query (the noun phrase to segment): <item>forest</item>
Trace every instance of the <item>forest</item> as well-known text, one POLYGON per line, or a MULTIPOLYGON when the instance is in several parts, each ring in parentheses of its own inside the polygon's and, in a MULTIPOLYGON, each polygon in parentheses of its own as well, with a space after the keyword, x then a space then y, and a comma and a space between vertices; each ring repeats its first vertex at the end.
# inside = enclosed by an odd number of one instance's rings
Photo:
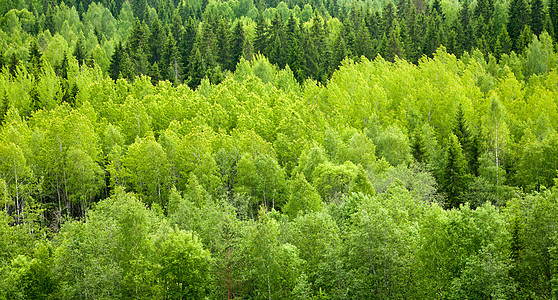
POLYGON ((94 3, 88 0, 0 0, 0 299, 558 299, 558 28, 558 0, 430 0, 285 0, 102 0, 94 3))

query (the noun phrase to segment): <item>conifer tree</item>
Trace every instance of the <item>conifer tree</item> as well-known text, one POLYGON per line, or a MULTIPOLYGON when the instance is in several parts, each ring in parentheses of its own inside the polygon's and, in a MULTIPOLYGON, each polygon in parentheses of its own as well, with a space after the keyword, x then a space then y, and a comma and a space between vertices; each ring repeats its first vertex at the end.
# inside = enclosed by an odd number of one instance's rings
POLYGON ((164 68, 163 76, 168 79, 174 83, 178 83, 178 81, 181 76, 181 70, 179 52, 176 43, 171 32, 169 34, 166 40, 167 42, 164 48, 162 55, 162 64, 164 68))
POLYGON ((233 29, 233 34, 231 37, 231 53, 230 60, 228 65, 228 69, 233 70, 236 66, 236 65, 240 60, 243 56, 244 52, 244 47, 246 42, 246 38, 243 27, 242 21, 238 20, 235 25, 233 29))
POLYGON ((548 10, 548 15, 550 19, 552 28, 553 35, 552 36, 554 41, 557 41, 558 33, 558 0, 550 0, 548 10))
MULTIPOLYGON (((63 58, 60 67, 60 74, 59 74, 63 79, 67 80, 68 78, 68 70, 69 66, 68 57, 66 52, 64 52, 63 58)), ((116 50, 115 52, 117 52, 116 50)))
POLYGON ((389 33, 385 47, 383 55, 386 60, 394 62, 395 57, 404 58, 404 46, 401 40, 400 32, 400 28, 398 23, 399 22, 395 21, 389 33))
POLYGON ((443 175, 442 186, 447 198, 447 208, 457 208, 464 201, 460 198, 466 190, 468 185, 469 177, 467 173, 467 163, 463 155, 461 146, 457 137, 453 134, 451 134, 448 140, 448 144, 446 152, 446 160, 443 175))
POLYGON ((163 54, 163 45, 167 44, 166 34, 164 33, 164 29, 160 21, 157 17, 152 23, 150 28, 149 45, 148 43, 149 51, 149 60, 150 64, 156 63, 160 62, 163 54))
POLYGON ((256 23, 256 31, 254 41, 254 49, 255 53, 266 54, 265 52, 267 45, 267 25, 262 11, 260 11, 257 18, 256 23))
POLYGON ((544 25, 546 18, 546 16, 543 5, 542 0, 531 0, 531 7, 530 24, 532 32, 537 36, 541 34, 544 29, 544 25))
POLYGON ((528 15, 528 8, 524 0, 511 0, 510 7, 508 12, 509 18, 507 25, 507 30, 512 41, 513 46, 512 50, 517 52, 521 49, 524 49, 520 45, 519 38, 525 26, 529 24, 528 15))
POLYGON ((3 125, 4 120, 7 113, 9 109, 10 105, 10 103, 7 92, 5 91, 1 101, 0 104, 0 126, 3 125))
MULTIPOLYGON (((121 42, 119 42, 114 51, 112 56, 111 57, 110 62, 109 73, 110 77, 114 80, 118 79, 120 75, 123 61, 124 49, 121 42)), ((67 79, 67 74, 66 77, 67 79)))
POLYGON ((280 15, 276 13, 271 23, 268 33, 268 43, 266 52, 269 59, 271 63, 276 64, 283 69, 286 63, 285 56, 285 31, 283 22, 280 15))
POLYGON ((158 64, 155 62, 151 67, 149 73, 150 78, 151 76, 151 82, 154 86, 158 84, 158 83, 162 78, 161 73, 158 67, 158 64))
POLYGON ((78 66, 81 68, 85 60, 86 56, 85 47, 84 49, 83 41, 81 37, 79 37, 76 43, 74 50, 73 55, 76 59, 78 62, 78 66))
POLYGON ((38 77, 43 67, 43 63, 42 54, 39 49, 39 47, 35 39, 31 44, 29 50, 29 58, 31 69, 31 73, 38 77))
POLYGON ((19 59, 17 58, 15 53, 12 53, 12 55, 9 62, 9 70, 11 75, 15 77, 16 75, 17 68, 19 64, 19 59))
POLYGON ((293 72, 295 77, 299 83, 303 81, 306 77, 303 69, 304 62, 303 61, 303 55, 300 54, 304 52, 303 51, 301 43, 302 41, 300 28, 298 23, 291 13, 286 29, 287 41, 286 51, 287 63, 290 67, 293 72))
POLYGON ((512 46, 512 42, 510 37, 507 31, 506 27, 503 27, 498 38, 498 44, 500 48, 497 58, 500 58, 501 53, 502 54, 508 54, 511 52, 512 46))

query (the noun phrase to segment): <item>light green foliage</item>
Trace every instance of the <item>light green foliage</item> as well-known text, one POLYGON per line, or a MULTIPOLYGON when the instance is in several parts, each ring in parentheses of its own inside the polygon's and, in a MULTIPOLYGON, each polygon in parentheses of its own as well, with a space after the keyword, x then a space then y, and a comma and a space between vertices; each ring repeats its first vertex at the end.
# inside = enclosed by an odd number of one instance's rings
POLYGON ((361 192, 365 194, 374 194, 374 191, 364 170, 361 166, 357 166, 348 161, 341 165, 335 165, 329 162, 326 162, 318 165, 313 172, 313 184, 316 189, 324 201, 328 202, 337 200, 343 195, 352 192, 361 192))
POLYGON ((298 173, 289 183, 289 189, 290 195, 286 204, 283 208, 284 212, 293 218, 301 214, 320 211, 322 208, 322 199, 314 187, 309 183, 306 180, 302 173, 298 173))
POLYGON ((99 202, 95 209, 89 213, 85 223, 71 222, 64 225, 59 236, 55 256, 56 267, 55 272, 56 276, 61 282, 61 297, 66 298, 80 297, 109 299, 144 298, 155 298, 183 296, 196 298, 203 297, 206 292, 205 288, 210 280, 209 269, 211 259, 209 254, 193 234, 179 229, 172 229, 167 222, 148 209, 133 195, 125 193, 118 188, 116 194, 106 200, 99 202), (190 288, 184 281, 198 283, 190 288), (183 272, 186 267, 189 272, 183 272))
POLYGON ((157 202, 162 207, 166 207, 167 203, 167 193, 169 186, 169 177, 168 160, 165 151, 152 135, 145 138, 141 139, 138 138, 134 144, 130 145, 125 156, 122 161, 126 178, 130 188, 143 196, 145 202, 150 205, 157 202))
POLYGON ((301 286, 306 285, 306 277, 304 272, 301 272, 304 262, 299 256, 299 250, 293 245, 286 243, 281 243, 279 236, 280 233, 279 224, 267 214, 263 208, 259 210, 258 221, 254 224, 245 228, 240 251, 244 262, 243 269, 243 281, 246 283, 244 292, 246 297, 265 298, 296 298, 296 293, 302 289, 301 286))
POLYGON ((161 280, 165 283, 162 288, 165 291, 163 297, 167 297, 172 299, 183 298, 201 298, 208 293, 206 292, 210 282, 210 267, 211 259, 209 251, 205 250, 201 243, 193 233, 177 229, 170 231, 162 243, 160 248, 161 280))
POLYGON ((377 155, 379 157, 384 157, 393 166, 408 162, 410 159, 410 143, 407 135, 397 126, 389 126, 381 131, 374 139, 376 145, 377 155))

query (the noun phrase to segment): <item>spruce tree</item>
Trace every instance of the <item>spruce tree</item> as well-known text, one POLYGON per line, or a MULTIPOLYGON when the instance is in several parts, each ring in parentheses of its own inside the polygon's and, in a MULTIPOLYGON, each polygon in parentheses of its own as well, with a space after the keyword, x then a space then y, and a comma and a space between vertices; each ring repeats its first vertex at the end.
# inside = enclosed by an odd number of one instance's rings
POLYGON ((66 80, 68 79, 68 74, 69 64, 68 57, 66 52, 64 52, 63 58, 60 67, 60 72, 59 76, 66 80))
POLYGON ((76 59, 81 70, 81 67, 83 64, 85 60, 86 56, 85 47, 84 49, 83 41, 81 37, 79 37, 76 43, 74 50, 73 55, 76 59))
MULTIPOLYGON (((119 42, 116 47, 110 60, 109 75, 113 80, 117 80, 119 78, 121 71, 123 60, 124 50, 121 42, 119 42)), ((67 79, 67 74, 66 77, 67 79)))
POLYGON ((546 16, 543 5, 542 0, 531 0, 531 8, 530 23, 532 32, 537 36, 541 34, 544 29, 544 25, 546 17, 546 16))
POLYGON ((513 48, 511 49, 519 53, 520 48, 523 49, 520 46, 519 38, 525 26, 529 24, 528 15, 528 8, 524 0, 511 0, 510 7, 508 12, 509 18, 507 26, 507 30, 512 42, 513 48))
POLYGON ((42 53, 40 52, 39 47, 35 39, 30 45, 29 52, 30 72, 38 78, 40 75, 41 70, 42 72, 43 64, 42 53))
POLYGON ((6 115, 8 111, 10 106, 10 102, 8 96, 7 91, 5 91, 0 104, 0 126, 3 125, 4 120, 6 115))
POLYGON ((9 62, 9 71, 11 75, 15 77, 16 76, 17 68, 19 64, 19 59, 17 58, 15 53, 12 53, 12 55, 9 62))
POLYGON ((262 11, 260 11, 257 18, 256 23, 256 31, 254 41, 254 51, 257 53, 266 54, 265 52, 267 45, 267 27, 265 19, 262 11))
POLYGON ((548 11, 548 13, 551 23, 553 34, 552 36, 554 41, 557 41, 558 35, 558 0, 550 0, 548 11))
POLYGON ((469 127, 465 118, 465 115, 461 104, 459 104, 456 114, 453 128, 452 133, 457 137, 459 142, 462 148, 466 157, 469 147, 470 139, 471 137, 469 127))
POLYGON ((230 60, 228 66, 229 70, 234 70, 237 64, 243 56, 245 43, 246 42, 246 38, 243 27, 242 21, 238 20, 237 21, 233 29, 233 34, 231 37, 231 53, 230 60))
POLYGON ((151 76, 151 82, 153 86, 156 86, 161 79, 162 79, 161 73, 158 67, 158 64, 155 62, 151 67, 149 73, 150 78, 151 76))
POLYGON ((448 140, 448 144, 446 152, 446 157, 445 166, 443 171, 442 186, 447 198, 447 208, 457 208, 463 201, 462 197, 464 193, 468 188, 469 176, 467 173, 467 163, 463 155, 461 146, 457 137, 453 134, 451 134, 448 140))
POLYGON ((404 46, 401 39, 400 32, 400 28, 397 21, 395 21, 387 37, 387 41, 385 47, 383 55, 386 60, 393 62, 395 59, 395 57, 404 58, 404 46))
POLYGON ((283 69, 286 63, 285 54, 285 43, 286 45, 285 36, 285 31, 283 22, 280 15, 276 13, 271 23, 268 33, 268 43, 266 52, 269 59, 271 63, 276 64, 283 69))

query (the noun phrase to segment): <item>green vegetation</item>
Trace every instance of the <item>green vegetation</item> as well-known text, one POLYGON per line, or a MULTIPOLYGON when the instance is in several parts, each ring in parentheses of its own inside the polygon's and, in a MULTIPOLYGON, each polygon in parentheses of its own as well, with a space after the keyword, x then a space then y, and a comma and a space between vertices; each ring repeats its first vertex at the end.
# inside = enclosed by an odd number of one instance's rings
POLYGON ((371 299, 550 299, 558 297, 558 101, 558 76, 554 37, 558 8, 556 1, 467 2, 375 1, 107 1, 96 2, 0 1, 0 299, 371 299))

